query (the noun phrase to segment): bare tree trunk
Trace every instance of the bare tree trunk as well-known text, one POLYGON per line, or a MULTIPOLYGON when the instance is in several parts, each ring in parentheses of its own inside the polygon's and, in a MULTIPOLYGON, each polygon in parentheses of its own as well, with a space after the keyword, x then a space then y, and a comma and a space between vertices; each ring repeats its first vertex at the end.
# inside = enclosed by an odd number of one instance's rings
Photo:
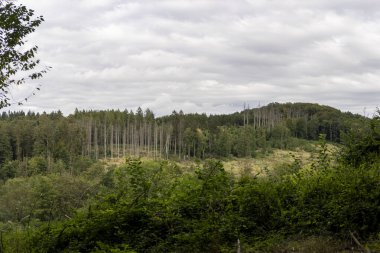
POLYGON ((160 126, 160 150, 159 154, 160 152, 159 156, 161 160, 161 158, 163 149, 163 128, 164 127, 160 126))
POLYGON ((175 135, 173 140, 174 142, 174 155, 178 154, 176 153, 177 151, 177 140, 176 142, 177 139, 175 135))
POLYGON ((131 128, 130 138, 131 142, 131 155, 135 155, 135 151, 134 140, 134 125, 132 125, 131 128))
POLYGON ((137 124, 135 124, 134 127, 134 137, 135 141, 134 139, 135 147, 135 156, 139 156, 139 134, 137 128, 137 124))
POLYGON ((106 122, 104 125, 104 159, 108 158, 107 157, 107 131, 106 122))
POLYGON ((155 121, 154 130, 154 157, 155 161, 157 159, 158 145, 158 127, 156 122, 155 121))
POLYGON ((170 149, 171 136, 172 130, 172 126, 166 127, 167 130, 166 135, 165 150, 166 156, 166 158, 167 160, 169 155, 170 149))
POLYGON ((95 152, 95 158, 97 161, 99 157, 98 156, 99 149, 98 146, 98 130, 96 125, 95 124, 94 135, 94 140, 95 144, 94 142, 95 148, 94 146, 95 152))
POLYGON ((126 142, 127 152, 130 157, 131 154, 131 138, 130 131, 131 127, 130 129, 130 123, 128 119, 127 124, 127 128, 126 132, 127 132, 126 138, 126 142))
POLYGON ((90 121, 92 120, 88 121, 87 126, 87 154, 90 158, 91 156, 91 152, 92 154, 91 150, 92 142, 92 121, 90 121))
POLYGON ((120 158, 120 128, 118 125, 115 130, 116 142, 117 158, 120 158))
POLYGON ((165 149, 166 159, 168 159, 169 152, 170 140, 170 134, 167 134, 166 138, 165 149))
POLYGON ((147 147, 148 157, 151 156, 151 131, 152 128, 150 122, 147 126, 147 147))
POLYGON ((126 128, 124 125, 123 130, 123 157, 127 156, 126 155, 126 136, 127 136, 126 132, 126 128))
POLYGON ((114 128, 112 124, 111 126, 110 141, 110 145, 111 159, 113 159, 113 155, 114 141, 114 128))

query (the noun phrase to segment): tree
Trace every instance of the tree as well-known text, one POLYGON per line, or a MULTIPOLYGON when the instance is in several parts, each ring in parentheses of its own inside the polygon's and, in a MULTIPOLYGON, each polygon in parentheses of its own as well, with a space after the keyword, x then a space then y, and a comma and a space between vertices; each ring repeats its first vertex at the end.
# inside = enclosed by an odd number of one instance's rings
POLYGON ((373 118, 369 122, 358 129, 353 129, 349 132, 343 136, 345 146, 343 150, 343 159, 345 163, 358 167, 362 164, 371 164, 380 163, 380 110, 377 111, 373 118))
POLYGON ((9 136, 9 132, 5 127, 1 126, 0 127, 0 168, 2 167, 5 162, 5 161, 13 159, 12 158, 12 152, 10 140, 9 136))
MULTIPOLYGON (((28 49, 24 50, 26 39, 25 41, 26 36, 34 32, 35 30, 44 20, 42 16, 35 17, 33 10, 29 9, 22 5, 17 5, 8 0, 1 0, 0 3, 0 109, 9 105, 10 104, 9 87, 25 83, 29 79, 40 79, 45 72, 46 74, 47 68, 40 70, 35 70, 40 64, 40 60, 35 58, 38 47, 34 46, 28 49)), ((22 101, 18 101, 20 105, 22 101)))

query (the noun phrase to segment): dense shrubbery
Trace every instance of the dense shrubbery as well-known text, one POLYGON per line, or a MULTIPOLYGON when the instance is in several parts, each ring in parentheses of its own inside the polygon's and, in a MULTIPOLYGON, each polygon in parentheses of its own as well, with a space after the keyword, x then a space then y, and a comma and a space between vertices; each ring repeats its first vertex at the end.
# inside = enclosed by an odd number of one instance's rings
POLYGON ((127 250, 162 252, 212 252, 231 251, 235 248, 238 239, 246 250, 257 248, 257 242, 270 238, 276 233, 285 237, 299 234, 308 235, 332 235, 345 238, 352 231, 364 238, 368 238, 380 232, 379 222, 380 214, 380 178, 378 167, 345 167, 341 166, 323 169, 316 166, 312 168, 302 168, 295 172, 293 168, 289 167, 290 173, 284 173, 279 177, 271 177, 255 178, 247 175, 238 179, 224 171, 222 165, 216 161, 208 161, 191 173, 180 173, 176 166, 169 163, 145 165, 139 161, 131 160, 124 166, 114 170, 110 179, 116 187, 92 204, 88 210, 80 212, 74 219, 62 223, 46 225, 35 233, 33 237, 35 250, 39 252, 47 252, 68 250, 72 252, 93 252, 106 246, 110 249, 119 249, 128 245, 127 250))

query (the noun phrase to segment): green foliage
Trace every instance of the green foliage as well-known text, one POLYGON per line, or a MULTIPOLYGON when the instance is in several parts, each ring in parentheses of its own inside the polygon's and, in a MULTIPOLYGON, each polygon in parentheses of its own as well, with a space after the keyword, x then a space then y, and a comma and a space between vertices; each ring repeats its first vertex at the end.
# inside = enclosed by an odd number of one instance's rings
POLYGON ((98 242, 98 246, 96 250, 92 251, 95 253, 135 253, 135 251, 131 250, 129 246, 130 245, 125 244, 117 245, 112 246, 98 242))
POLYGON ((0 127, 0 168, 7 160, 11 160, 12 158, 11 144, 10 142, 9 133, 6 128, 2 127, 0 127))
POLYGON ((30 241, 30 232, 27 226, 17 224, 9 223, 8 224, 0 223, 0 252, 12 253, 15 252, 22 253, 26 253, 31 252, 30 241))
POLYGON ((30 175, 42 174, 48 171, 48 160, 41 156, 35 156, 29 160, 28 163, 28 170, 30 171, 30 175))
POLYGON ((317 170, 327 170, 329 167, 330 169, 330 158, 328 154, 328 149, 326 141, 326 136, 322 134, 319 137, 319 143, 318 156, 316 162, 312 164, 312 168, 316 169, 317 170))
POLYGON ((345 146, 343 152, 343 159, 346 164, 354 166, 358 166, 363 163, 369 164, 374 163, 380 164, 380 111, 378 111, 376 116, 371 119, 370 124, 362 126, 362 128, 358 129, 353 129, 344 136, 344 140, 345 146))
MULTIPOLYGON (((37 156, 43 157, 50 161, 62 160, 65 168, 74 172, 88 165, 75 164, 83 157, 96 160, 103 159, 124 157, 128 155, 141 156, 174 158, 179 160, 193 158, 203 159, 212 157, 225 158, 233 156, 238 157, 253 157, 270 152, 272 148, 287 149, 303 149, 307 151, 314 151, 310 140, 317 141, 320 134, 324 134, 327 141, 341 142, 342 136, 352 128, 352 133, 369 132, 363 127, 369 119, 355 115, 344 113, 330 107, 311 104, 273 104, 245 112, 244 116, 237 113, 229 115, 215 115, 174 113, 171 115, 155 119, 152 111, 146 110, 145 115, 141 108, 136 113, 132 112, 115 110, 103 111, 77 111, 72 115, 64 117, 60 111, 56 112, 39 114, 19 112, 3 113, 0 122, 0 144, 0 163, 9 160, 22 160, 37 156)), ((361 156, 359 150, 356 156, 361 156)))
POLYGON ((227 127, 218 127, 218 133, 216 136, 215 144, 215 148, 214 152, 219 156, 224 157, 228 157, 231 153, 233 142, 233 135, 232 135, 227 127))
POLYGON ((195 176, 189 177, 185 177, 174 190, 172 194, 170 213, 176 217, 175 222, 183 225, 172 231, 173 235, 171 239, 179 251, 196 252, 202 251, 207 252, 219 251, 222 245, 234 238, 234 230, 230 231, 232 210, 233 209, 231 196, 233 183, 231 176, 225 172, 220 162, 209 160, 201 167, 196 169, 195 176))
POLYGON ((56 175, 51 174, 47 176, 38 175, 26 178, 17 178, 8 180, 0 188, 0 221, 7 221, 20 222, 27 218, 28 219, 44 221, 48 221, 56 219, 65 219, 73 215, 74 211, 85 204, 85 200, 94 195, 97 191, 96 182, 87 181, 79 177, 74 177, 68 174, 56 175))
POLYGON ((380 232, 379 218, 380 212, 380 176, 376 166, 354 168, 341 165, 333 166, 325 160, 324 138, 321 138, 321 152, 317 162, 311 167, 302 167, 298 160, 275 176, 260 178, 246 175, 238 179, 227 173, 219 161, 209 160, 196 167, 193 173, 182 173, 172 163, 142 162, 138 160, 128 159, 126 164, 113 170, 107 176, 113 183, 88 210, 84 210, 70 221, 46 226, 34 234, 34 244, 49 253, 53 248, 57 252, 69 251, 76 252, 84 252, 122 250, 122 245, 128 245, 127 250, 161 252, 210 252, 233 251, 239 238, 243 248, 272 247, 273 243, 270 238, 285 237, 297 235, 332 235, 345 238, 352 230, 365 239, 380 232))
MULTIPOLYGON (((357 136, 353 132, 347 135, 347 146, 340 161, 332 161, 327 144, 328 136, 320 135, 315 160, 311 166, 303 166, 301 160, 294 156, 294 163, 282 165, 264 175, 244 174, 238 177, 225 171, 221 162, 214 160, 197 160, 195 165, 178 165, 174 162, 127 158, 124 164, 108 166, 104 163, 94 163, 90 155, 85 156, 62 152, 62 147, 54 142, 40 141, 40 155, 16 161, 5 160, 0 171, 5 182, 0 188, 0 219, 4 228, 7 221, 15 223, 4 229, 5 248, 15 250, 20 244, 30 252, 235 252, 238 240, 244 252, 278 251, 279 247, 302 249, 305 245, 319 250, 319 238, 337 238, 342 241, 352 233, 365 240, 376 238, 380 232, 380 191, 379 156, 377 152, 378 128, 378 119, 374 118, 368 126, 363 125, 357 136), (286 238, 295 238, 293 242, 288 242, 286 238), (356 156, 352 161, 348 154, 356 156), (19 175, 25 177, 11 178, 19 175)), ((282 125, 267 129, 254 127, 249 125, 220 127, 215 132, 207 131, 196 125, 183 129, 186 151, 191 155, 203 157, 206 152, 222 155, 231 152, 238 156, 253 156, 257 151, 266 152, 270 146, 284 147, 307 146, 290 136, 293 130, 308 135, 311 128, 300 123, 293 125, 282 125), (221 146, 214 151, 208 148, 216 143, 221 146)), ((41 125, 62 132, 64 128, 58 127, 47 117, 41 125)), ((140 109, 137 120, 144 122, 143 114, 140 109)), ((331 243, 328 249, 335 249, 337 244, 331 243)), ((55 136, 45 138, 42 131, 39 136, 48 140, 55 136)), ((206 120, 206 115, 193 118, 206 120)), ((56 140, 65 140, 63 136, 56 140)))
POLYGON ((0 166, 0 179, 5 181, 6 180, 10 178, 14 178, 16 176, 16 172, 18 169, 20 162, 21 161, 9 161, 0 166))
POLYGON ((43 20, 42 16, 36 17, 34 15, 34 11, 26 8, 25 6, 17 5, 11 1, 4 0, 0 2, 0 108, 2 108, 9 105, 8 87, 15 85, 19 85, 25 82, 26 78, 35 79, 42 77, 43 74, 46 73, 46 69, 41 71, 33 72, 34 69, 40 64, 39 60, 34 58, 37 52, 37 45, 24 51, 21 50, 25 44, 25 37, 34 32, 36 28, 40 25, 43 20), (26 73, 27 77, 18 78, 14 76, 21 75, 19 73, 26 73))
POLYGON ((271 142, 271 146, 275 148, 285 149, 288 148, 291 136, 290 131, 286 126, 282 125, 276 125, 270 132, 270 136, 269 138, 271 142))

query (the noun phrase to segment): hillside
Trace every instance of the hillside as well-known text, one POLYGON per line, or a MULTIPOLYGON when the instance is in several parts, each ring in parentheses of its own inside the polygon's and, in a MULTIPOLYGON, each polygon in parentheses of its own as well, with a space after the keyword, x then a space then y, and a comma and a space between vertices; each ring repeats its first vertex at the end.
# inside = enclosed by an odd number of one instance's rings
POLYGON ((342 143, 342 135, 348 131, 360 127, 369 119, 349 113, 343 113, 331 107, 305 103, 283 104, 274 103, 263 107, 226 115, 187 114, 174 112, 168 116, 156 118, 149 109, 144 112, 139 108, 136 112, 128 111, 77 111, 73 114, 66 117, 59 112, 47 114, 16 112, 3 113, 0 120, 0 164, 13 160, 22 160, 37 156, 49 160, 48 167, 51 160, 60 161, 67 167, 73 167, 77 156, 87 157, 91 159, 118 158, 126 156, 146 156, 154 159, 167 158, 188 159, 194 157, 203 159, 209 157, 253 157, 259 153, 266 153, 270 148, 291 149, 302 146, 305 140, 318 140, 320 134, 324 134, 329 142, 342 143))
POLYGON ((229 115, 214 115, 174 113, 170 116, 155 118, 152 112, 121 112, 117 111, 79 112, 65 117, 59 112, 50 114, 18 113, 3 114, 0 124, 0 236, 0 252, 237 252, 348 252, 361 252, 365 250, 379 251, 380 213, 379 205, 380 123, 378 115, 371 120, 328 107, 310 104, 272 104, 267 106, 229 115), (319 135, 316 142, 312 133, 319 135))

